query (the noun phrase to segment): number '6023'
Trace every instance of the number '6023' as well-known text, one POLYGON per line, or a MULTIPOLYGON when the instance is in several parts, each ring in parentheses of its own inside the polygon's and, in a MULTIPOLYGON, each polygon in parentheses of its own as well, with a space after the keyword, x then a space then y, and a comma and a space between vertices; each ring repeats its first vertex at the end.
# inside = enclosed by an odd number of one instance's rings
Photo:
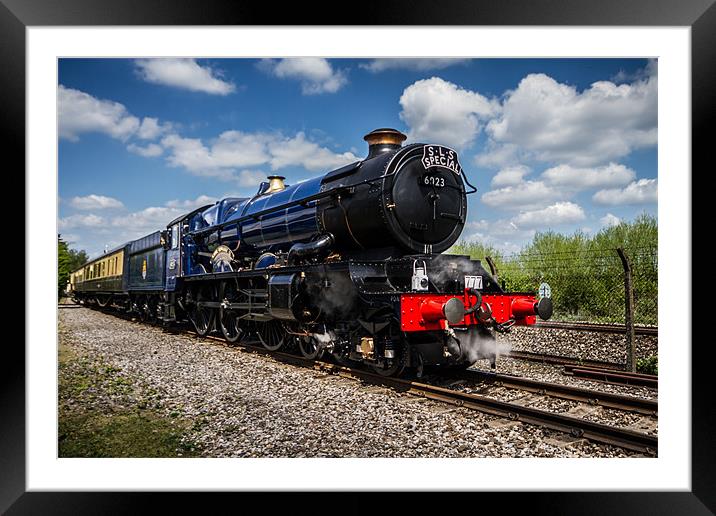
POLYGON ((438 176, 425 175, 423 178, 423 184, 428 186, 443 187, 445 186, 445 181, 444 177, 438 176))

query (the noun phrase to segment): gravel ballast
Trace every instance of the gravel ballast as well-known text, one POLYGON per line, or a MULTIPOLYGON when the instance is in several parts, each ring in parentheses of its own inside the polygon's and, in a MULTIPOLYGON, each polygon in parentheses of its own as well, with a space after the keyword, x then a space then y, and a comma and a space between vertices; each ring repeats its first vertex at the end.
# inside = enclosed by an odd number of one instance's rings
POLYGON ((380 387, 367 387, 355 381, 279 362, 269 356, 253 353, 215 341, 198 339, 188 334, 175 333, 84 308, 59 309, 60 341, 79 355, 100 357, 155 393, 166 415, 175 414, 193 423, 190 437, 200 455, 210 457, 613 457, 632 457, 641 455, 623 449, 573 438, 561 433, 419 398, 380 387))
MULTIPOLYGON (((497 337, 501 347, 512 350, 592 360, 622 364, 626 363, 626 347, 624 335, 599 332, 580 331, 550 328, 523 327, 515 326, 506 334, 497 337)), ((658 353, 658 336, 636 335, 636 358, 647 358, 658 353)))

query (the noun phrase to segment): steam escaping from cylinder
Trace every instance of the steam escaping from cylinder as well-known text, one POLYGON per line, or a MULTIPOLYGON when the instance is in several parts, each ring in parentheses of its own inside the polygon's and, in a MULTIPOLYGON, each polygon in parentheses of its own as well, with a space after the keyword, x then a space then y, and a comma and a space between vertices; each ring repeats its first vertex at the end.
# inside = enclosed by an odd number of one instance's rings
POLYGON ((493 335, 477 328, 472 327, 466 332, 456 332, 456 337, 459 339, 460 355, 464 360, 472 364, 482 359, 495 359, 501 356, 509 355, 512 348, 512 343, 508 341, 500 341, 495 339, 493 335))
POLYGON ((314 333, 311 335, 317 342, 319 347, 331 350, 333 345, 336 340, 336 335, 332 330, 328 330, 323 333, 314 333))

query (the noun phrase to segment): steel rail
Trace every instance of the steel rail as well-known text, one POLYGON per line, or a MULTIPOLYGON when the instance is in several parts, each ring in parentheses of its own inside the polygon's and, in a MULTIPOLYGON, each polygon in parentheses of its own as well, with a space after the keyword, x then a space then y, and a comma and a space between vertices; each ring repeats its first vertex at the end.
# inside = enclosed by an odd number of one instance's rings
MULTIPOLYGON (((570 330, 621 334, 626 333, 626 326, 622 324, 602 323, 570 322, 562 321, 541 321, 534 324, 535 328, 555 329, 561 329, 570 330)), ((654 326, 635 326, 635 332, 638 335, 653 336, 658 336, 658 327, 654 326)))
POLYGON ((518 359, 557 365, 575 365, 594 368, 606 368, 615 370, 620 369, 624 369, 624 365, 618 363, 585 359, 555 355, 551 355, 525 351, 513 351, 506 354, 504 358, 514 358, 518 359))
POLYGON ((466 370, 459 375, 467 381, 478 381, 496 386, 523 390, 537 394, 610 408, 652 416, 658 416, 658 401, 619 394, 591 390, 586 388, 550 382, 545 382, 518 376, 470 370, 466 370))
POLYGON ((564 365, 564 374, 612 384, 623 384, 643 386, 658 389, 658 376, 619 370, 573 365, 564 365))

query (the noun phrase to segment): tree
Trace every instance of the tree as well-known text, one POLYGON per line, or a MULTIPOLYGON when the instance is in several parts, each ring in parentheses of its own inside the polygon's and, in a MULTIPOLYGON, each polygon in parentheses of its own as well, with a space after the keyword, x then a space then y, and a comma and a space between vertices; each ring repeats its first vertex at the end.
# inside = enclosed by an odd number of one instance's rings
POLYGON ((61 296, 69 279, 71 260, 70 254, 67 242, 63 241, 60 235, 58 233, 58 296, 61 296))
POLYGON ((83 250, 78 251, 73 249, 70 249, 68 243, 63 240, 58 233, 58 295, 62 297, 69 279, 70 273, 78 269, 88 261, 87 253, 83 250))
POLYGON ((70 263, 70 273, 78 269, 85 264, 88 260, 87 253, 83 250, 78 251, 74 249, 69 249, 70 263))

